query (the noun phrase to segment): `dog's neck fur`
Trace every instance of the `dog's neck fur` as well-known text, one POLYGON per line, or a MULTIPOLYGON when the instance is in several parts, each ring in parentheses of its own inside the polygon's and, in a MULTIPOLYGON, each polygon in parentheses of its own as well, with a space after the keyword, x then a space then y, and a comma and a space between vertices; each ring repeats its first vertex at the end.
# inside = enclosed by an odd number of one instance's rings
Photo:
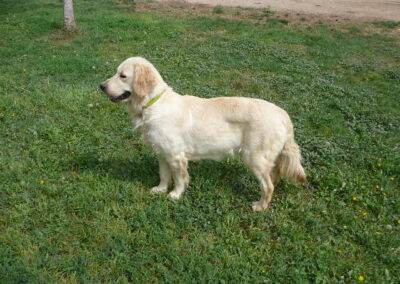
POLYGON ((172 89, 163 81, 162 81, 155 86, 151 93, 146 96, 143 98, 139 97, 135 95, 128 101, 128 109, 132 116, 132 121, 134 128, 134 130, 142 126, 143 124, 143 114, 144 106, 154 98, 164 92, 163 96, 168 95, 168 93, 172 91, 172 89))

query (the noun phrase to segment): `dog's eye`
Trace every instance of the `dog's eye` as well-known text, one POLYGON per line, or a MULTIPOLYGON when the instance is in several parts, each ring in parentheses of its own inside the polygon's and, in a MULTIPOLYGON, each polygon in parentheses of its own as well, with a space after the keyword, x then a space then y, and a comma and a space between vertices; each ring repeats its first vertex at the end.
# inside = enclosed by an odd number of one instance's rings
POLYGON ((120 74, 120 78, 126 78, 126 75, 122 74, 120 74))

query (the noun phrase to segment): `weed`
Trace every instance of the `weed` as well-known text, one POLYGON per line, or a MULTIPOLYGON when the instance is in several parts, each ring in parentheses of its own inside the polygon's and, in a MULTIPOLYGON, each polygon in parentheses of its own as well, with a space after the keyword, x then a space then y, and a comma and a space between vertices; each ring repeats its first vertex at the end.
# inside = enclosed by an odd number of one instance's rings
POLYGON ((223 14, 224 12, 224 10, 222 6, 217 6, 213 8, 212 13, 215 14, 223 14))
POLYGON ((400 21, 376 21, 372 23, 375 25, 375 26, 387 28, 391 29, 395 28, 400 25, 400 21))
POLYGON ((265 17, 269 17, 275 14, 276 12, 276 11, 269 7, 265 8, 264 7, 263 13, 265 17))
POLYGON ((348 27, 349 32, 354 33, 360 33, 361 31, 362 30, 358 27, 353 25, 348 27))

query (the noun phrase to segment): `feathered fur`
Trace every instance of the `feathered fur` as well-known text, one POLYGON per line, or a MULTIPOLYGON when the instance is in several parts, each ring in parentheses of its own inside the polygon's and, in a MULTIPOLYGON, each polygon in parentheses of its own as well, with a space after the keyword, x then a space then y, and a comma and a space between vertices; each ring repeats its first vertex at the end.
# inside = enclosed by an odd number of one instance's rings
POLYGON ((145 59, 138 57, 134 57, 126 60, 119 66, 116 74, 101 85, 102 90, 106 92, 114 102, 126 101, 133 118, 134 127, 140 127, 146 140, 158 156, 160 169, 160 184, 152 189, 152 192, 166 192, 173 179, 174 188, 169 194, 170 198, 179 199, 189 183, 189 175, 187 169, 189 160, 211 159, 218 160, 239 153, 260 182, 262 192, 261 199, 253 204, 253 210, 260 211, 268 207, 274 188, 281 176, 300 182, 306 182, 306 176, 301 164, 301 156, 299 148, 294 139, 293 127, 290 118, 284 110, 273 104, 263 100, 240 97, 223 97, 208 99, 192 96, 182 96, 175 92, 167 85, 153 65, 145 59), (143 108, 148 102, 161 94, 163 95, 151 107, 143 108))

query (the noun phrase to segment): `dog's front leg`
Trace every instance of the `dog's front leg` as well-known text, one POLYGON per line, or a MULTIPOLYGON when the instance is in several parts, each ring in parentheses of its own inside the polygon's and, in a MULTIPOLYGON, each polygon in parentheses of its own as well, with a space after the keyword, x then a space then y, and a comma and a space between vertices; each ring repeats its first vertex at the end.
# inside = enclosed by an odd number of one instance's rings
POLYGON ((170 192, 169 197, 173 199, 179 199, 185 190, 188 185, 189 181, 189 175, 187 170, 188 164, 188 162, 186 158, 182 157, 176 157, 170 161, 169 163, 172 174, 174 181, 174 190, 170 192))
POLYGON ((159 185, 152 188, 151 191, 153 193, 163 193, 167 192, 169 184, 170 184, 171 180, 171 170, 169 165, 165 160, 164 158, 160 157, 159 158, 159 169, 160 183, 159 185))

